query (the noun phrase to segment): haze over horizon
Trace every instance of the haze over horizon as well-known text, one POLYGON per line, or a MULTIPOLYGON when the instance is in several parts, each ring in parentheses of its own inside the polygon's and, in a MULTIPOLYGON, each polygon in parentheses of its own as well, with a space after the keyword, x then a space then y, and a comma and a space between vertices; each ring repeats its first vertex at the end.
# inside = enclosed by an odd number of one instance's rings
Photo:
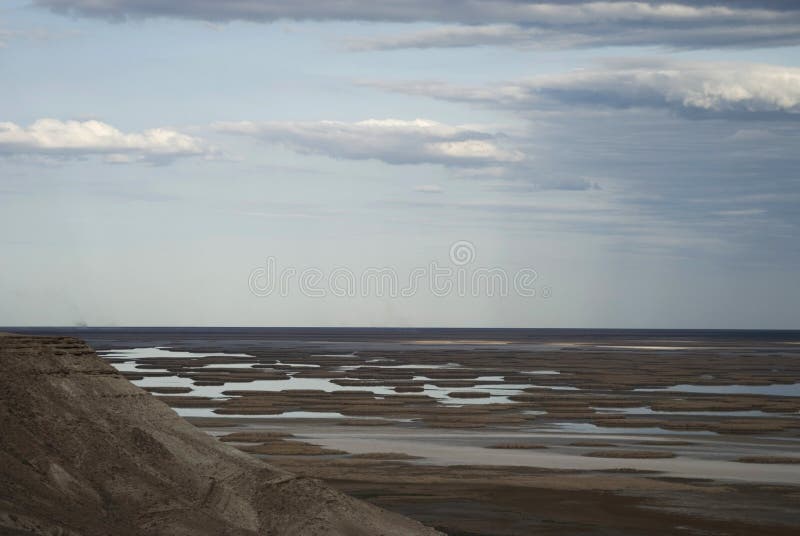
POLYGON ((523 0, 302 1, 246 0, 231 3, 202 0, 9 0, 0 9, 0 325, 556 327, 800 329, 800 245, 800 4, 777 1, 530 2, 523 0), (473 293, 470 278, 479 270, 506 277, 507 292, 487 292, 482 279, 473 293), (396 275, 395 293, 360 287, 366 273, 396 275), (287 289, 265 292, 270 261, 279 275, 293 273, 287 289), (430 272, 449 269, 449 291, 431 289, 430 272), (359 288, 341 294, 341 284, 353 281, 359 288))

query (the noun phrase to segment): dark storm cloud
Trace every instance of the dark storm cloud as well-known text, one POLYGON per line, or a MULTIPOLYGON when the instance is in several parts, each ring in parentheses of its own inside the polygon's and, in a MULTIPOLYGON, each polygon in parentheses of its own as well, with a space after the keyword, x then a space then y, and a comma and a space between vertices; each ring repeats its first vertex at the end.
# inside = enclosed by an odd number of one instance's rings
MULTIPOLYGON (((447 209, 448 223, 499 225, 509 230, 576 233, 613 241, 621 250, 674 255, 764 265, 789 259, 800 262, 800 249, 793 237, 800 233, 798 181, 800 130, 796 121, 765 120, 761 113, 742 121, 740 114, 716 116, 719 120, 691 121, 681 114, 667 113, 659 107, 630 108, 588 113, 576 112, 571 103, 552 113, 532 114, 527 132, 516 134, 516 141, 529 158, 519 164, 473 170, 458 170, 458 175, 476 181, 488 190, 486 199, 465 203, 449 198, 419 200, 433 212, 447 209), (513 193, 513 199, 500 200, 494 194, 513 193)), ((521 108, 509 90, 502 104, 515 117, 521 108)), ((479 104, 495 103, 476 88, 470 94, 479 104)))
POLYGON ((638 223, 632 232, 646 231, 655 234, 667 229, 677 248, 693 245, 695 255, 706 254, 733 255, 754 263, 769 263, 777 258, 800 257, 800 248, 789 238, 800 231, 796 171, 800 162, 796 149, 800 133, 793 123, 749 122, 744 126, 736 120, 692 122, 656 113, 631 112, 598 118, 561 118, 547 125, 553 158, 542 165, 578 175, 602 172, 608 179, 600 181, 614 198, 624 216, 623 221, 638 223), (569 141, 569 152, 557 151, 569 141))
POLYGON ((467 225, 474 222, 511 229, 580 234, 614 242, 620 250, 675 255, 692 259, 736 260, 737 264, 766 264, 788 259, 800 260, 800 247, 793 238, 800 232, 796 170, 800 162, 795 150, 799 137, 789 130, 777 133, 767 145, 759 141, 734 139, 735 129, 720 122, 687 123, 677 118, 660 118, 654 114, 646 121, 617 117, 604 120, 578 118, 545 125, 550 130, 540 149, 541 159, 529 164, 527 184, 523 176, 516 182, 495 187, 488 183, 489 190, 508 189, 516 195, 513 199, 499 200, 488 195, 486 201, 460 202, 444 198, 429 207, 430 212, 448 209, 451 222, 467 225), (550 176, 590 177, 603 187, 579 192, 545 192, 532 181, 546 182, 550 176), (568 151, 562 147, 565 139, 571 142, 568 151))
POLYGON ((509 46, 522 49, 551 49, 584 48, 611 46, 650 46, 655 45, 678 49, 721 48, 744 48, 790 46, 800 42, 800 24, 794 19, 781 24, 770 22, 761 24, 757 23, 721 24, 711 21, 677 27, 669 25, 619 23, 594 24, 581 28, 567 26, 558 28, 504 24, 482 25, 446 25, 420 31, 384 36, 347 40, 346 47, 354 51, 409 49, 458 48, 477 46, 509 46))
POLYGON ((421 48, 484 45, 507 45, 523 47, 577 47, 619 45, 663 45, 682 48, 775 46, 800 43, 800 5, 796 2, 760 2, 738 1, 724 3, 707 1, 643 2, 532 2, 516 0, 396 0, 377 2, 362 0, 297 0, 290 2, 271 0, 172 0, 168 2, 157 0, 34 0, 34 4, 62 13, 118 20, 137 18, 172 17, 218 22, 236 21, 271 22, 278 20, 363 21, 408 23, 415 22, 437 23, 444 26, 404 35, 375 37, 349 43, 355 49, 421 48))

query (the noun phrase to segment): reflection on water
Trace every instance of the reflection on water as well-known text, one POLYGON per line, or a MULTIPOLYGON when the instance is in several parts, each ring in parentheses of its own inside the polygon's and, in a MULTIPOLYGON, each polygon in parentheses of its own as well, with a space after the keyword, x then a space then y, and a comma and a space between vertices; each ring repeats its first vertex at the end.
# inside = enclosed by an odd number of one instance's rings
POLYGON ((443 369, 460 367, 461 365, 457 363, 448 363, 446 364, 414 364, 392 365, 348 365, 339 367, 339 370, 345 371, 350 370, 354 370, 364 368, 391 369, 443 369))
POLYGON ((717 435, 716 432, 708 431, 678 431, 668 430, 658 427, 601 427, 591 423, 561 422, 562 423, 552 423, 562 431, 566 431, 584 433, 611 434, 653 434, 657 435, 666 434, 691 435, 717 435))
POLYGON ((254 363, 233 363, 231 364, 210 364, 201 366, 196 368, 205 369, 252 369, 254 363))
MULTIPOLYGON (((469 381, 498 383, 478 384, 473 387, 440 387, 431 383, 424 383, 422 392, 397 393, 392 385, 338 385, 328 378, 295 377, 291 371, 287 379, 227 382, 222 385, 196 385, 191 378, 176 376, 145 377, 140 380, 132 380, 133 384, 143 388, 166 387, 179 387, 192 389, 186 393, 176 393, 177 396, 195 396, 223 400, 230 398, 222 393, 226 391, 246 391, 277 392, 297 390, 312 390, 328 392, 369 392, 377 397, 389 395, 410 396, 426 395, 444 404, 452 405, 512 403, 508 396, 520 394, 525 388, 538 387, 527 384, 503 384, 504 376, 480 376, 469 381), (475 398, 451 398, 448 394, 466 391, 478 391, 489 393, 489 397, 475 398)), ((162 347, 113 350, 103 354, 103 357, 115 358, 126 357, 132 360, 122 363, 111 363, 117 370, 125 372, 169 372, 165 369, 139 369, 133 359, 159 357, 253 357, 246 354, 202 353, 172 351, 162 347)), ((441 369, 461 367, 456 363, 443 364, 369 365, 375 368, 388 369, 441 369)), ((218 369, 251 369, 254 363, 236 363, 232 364, 213 364, 195 367, 199 370, 218 369)), ((209 408, 180 408, 183 416, 199 416, 213 414, 209 408)), ((276 365, 295 367, 320 367, 315 364, 284 363, 276 360, 276 365)), ((431 381, 448 381, 440 379, 435 380, 424 376, 414 376, 414 380, 431 381)), ((574 390, 574 387, 542 386, 540 388, 574 390)), ((364 367, 363 365, 341 367, 341 370, 352 370, 364 367)), ((464 381, 462 377, 453 380, 464 381)), ((348 358, 356 354, 346 354, 348 358)), ((357 378, 340 378, 353 380, 357 378)))
POLYGON ((337 419, 350 418, 338 412, 324 412, 296 411, 286 412, 279 414, 267 414, 255 415, 251 414, 243 415, 235 415, 227 414, 221 415, 214 412, 213 408, 173 408, 181 417, 215 417, 238 418, 278 419, 300 418, 315 419, 337 419))
POLYGON ((710 348, 705 346, 696 346, 692 347, 684 346, 652 346, 630 345, 592 345, 596 348, 629 350, 649 350, 653 351, 678 350, 703 349, 710 348))
POLYGON ((220 352, 212 353, 203 353, 179 351, 173 351, 166 347, 151 347, 149 348, 137 348, 118 350, 110 350, 99 353, 100 357, 111 358, 123 358, 134 359, 157 358, 194 358, 214 356, 223 357, 255 357, 249 354, 233 353, 224 353, 220 352))
POLYGON ((521 393, 526 384, 507 384, 485 385, 480 388, 441 388, 431 384, 425 384, 423 393, 396 393, 394 387, 369 385, 361 386, 341 386, 326 378, 303 378, 293 377, 283 380, 260 380, 249 382, 232 382, 217 386, 197 386, 190 378, 172 376, 168 377, 148 377, 131 382, 140 387, 187 387, 193 390, 188 393, 182 393, 177 396, 196 396, 220 399, 228 398, 223 393, 230 390, 273 392, 296 390, 313 390, 329 392, 370 392, 376 395, 415 395, 424 394, 447 404, 476 404, 509 403, 508 396, 521 393), (490 397, 471 399, 455 399, 448 396, 450 392, 479 391, 489 392, 490 397))
POLYGON ((424 384, 424 394, 437 399, 441 403, 452 405, 468 405, 481 404, 512 403, 514 402, 508 397, 522 393, 525 388, 530 386, 526 384, 488 384, 472 387, 448 387, 444 388, 431 384, 424 384), (476 398, 453 398, 449 396, 450 393, 467 392, 477 392, 489 393, 490 397, 476 398))
MULTIPOLYGON (((145 377, 140 380, 131 380, 131 383, 139 387, 145 388, 158 387, 181 387, 193 389, 198 389, 190 378, 174 376, 160 376, 158 377, 145 377)), ((177 396, 198 396, 195 391, 187 393, 181 393, 177 396)))
POLYGON ((226 383, 220 386, 194 386, 189 378, 146 378, 140 381, 135 381, 135 385, 141 385, 141 381, 162 379, 177 380, 189 380, 188 386, 194 389, 189 395, 216 398, 224 397, 223 392, 233 390, 273 392, 296 390, 314 390, 328 392, 355 391, 368 392, 379 395, 387 395, 396 394, 392 387, 371 385, 365 386, 341 386, 334 383, 329 379, 323 378, 290 377, 282 380, 259 380, 247 382, 234 382, 226 383))
POLYGON ((129 361, 122 363, 111 363, 112 366, 117 370, 121 372, 146 372, 150 373, 155 372, 170 372, 166 369, 159 368, 155 368, 140 369, 134 361, 129 361))
POLYGON ((390 419, 381 417, 345 415, 341 413, 335 412, 295 411, 289 411, 278 414, 219 414, 214 412, 214 408, 185 408, 178 407, 172 408, 176 413, 182 417, 204 417, 227 418, 272 419, 336 419, 359 420, 383 420, 393 422, 410 422, 414 419, 390 419))
POLYGON ((648 415, 652 414, 665 415, 680 415, 703 416, 762 417, 780 415, 775 413, 771 414, 760 410, 738 410, 716 411, 692 411, 688 410, 678 411, 658 411, 646 406, 639 407, 622 408, 604 407, 594 407, 593 409, 600 412, 610 412, 637 415, 648 415))
POLYGON ((661 392, 665 391, 678 392, 703 393, 716 394, 748 394, 782 396, 800 397, 800 383, 792 384, 749 385, 703 385, 681 384, 663 388, 642 388, 634 389, 634 391, 649 392, 661 392))

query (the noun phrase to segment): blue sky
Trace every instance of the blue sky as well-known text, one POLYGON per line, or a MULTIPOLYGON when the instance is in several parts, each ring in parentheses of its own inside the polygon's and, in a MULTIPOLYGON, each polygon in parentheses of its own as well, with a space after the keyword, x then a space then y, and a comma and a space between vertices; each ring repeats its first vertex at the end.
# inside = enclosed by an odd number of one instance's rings
POLYGON ((13 0, 0 9, 0 325, 272 325, 797 328, 800 309, 798 226, 800 193, 800 10, 785 2, 568 2, 548 5, 524 1, 339 2, 244 0, 234 3, 180 0, 164 4, 137 0, 13 0), (501 269, 510 278, 521 270, 536 270, 534 297, 517 292, 437 295, 424 285, 407 297, 370 292, 312 297, 295 283, 285 295, 256 296, 250 280, 272 257, 280 269, 349 270, 358 281, 369 268, 390 269, 403 282, 414 269, 437 265, 457 270, 501 269), (451 245, 467 241, 474 256, 466 267, 452 263, 451 245))

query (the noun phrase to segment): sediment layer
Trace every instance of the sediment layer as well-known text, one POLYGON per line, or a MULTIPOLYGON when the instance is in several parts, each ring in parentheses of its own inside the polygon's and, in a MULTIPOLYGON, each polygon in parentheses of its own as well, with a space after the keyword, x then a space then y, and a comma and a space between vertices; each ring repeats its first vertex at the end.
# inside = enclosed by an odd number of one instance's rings
POLYGON ((82 341, 67 337, 34 337, 0 334, 0 534, 123 535, 217 536, 282 535, 433 535, 438 533, 414 521, 346 496, 314 479, 299 478, 283 470, 277 469, 210 437, 189 424, 158 399, 129 382, 82 341))

